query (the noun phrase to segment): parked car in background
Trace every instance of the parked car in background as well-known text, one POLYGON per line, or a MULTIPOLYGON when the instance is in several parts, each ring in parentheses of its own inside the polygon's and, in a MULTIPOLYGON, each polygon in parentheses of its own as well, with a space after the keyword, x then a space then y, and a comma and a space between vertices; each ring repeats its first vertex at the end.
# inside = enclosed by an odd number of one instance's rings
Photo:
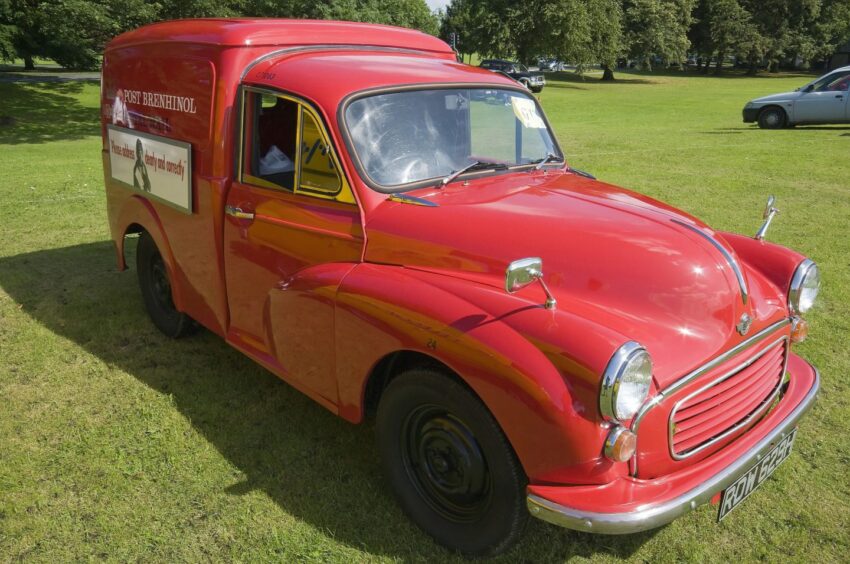
POLYGON ((562 71, 566 70, 567 64, 563 62, 556 59, 540 59, 538 62, 538 68, 542 71, 562 71))
POLYGON ((493 71, 503 73, 520 83, 533 92, 537 93, 541 92, 545 85, 545 79, 542 74, 529 71, 527 67, 519 63, 505 60, 493 59, 488 59, 481 62, 480 67, 493 71))
POLYGON ((794 91, 771 95, 755 99, 747 103, 743 110, 743 122, 748 123, 758 122, 759 127, 766 129, 777 129, 798 125, 811 124, 850 123, 850 70, 850 66, 834 70, 794 91))

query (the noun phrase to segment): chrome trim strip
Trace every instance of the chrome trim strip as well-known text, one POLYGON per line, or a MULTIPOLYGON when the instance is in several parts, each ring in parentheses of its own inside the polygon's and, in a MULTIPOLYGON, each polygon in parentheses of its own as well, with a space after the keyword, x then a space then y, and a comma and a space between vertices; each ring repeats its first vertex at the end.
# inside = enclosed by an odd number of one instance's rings
MULTIPOLYGON (((644 404, 632 420, 630 430, 637 435, 639 445, 640 437, 638 431, 641 421, 650 410, 690 382, 731 358, 757 344, 772 334, 790 324, 791 318, 784 318, 716 357, 710 361, 682 377, 666 388, 661 390, 644 404)), ((634 457, 630 464, 631 475, 637 475, 637 461, 634 457)))
POLYGON ((765 400, 750 414, 746 418, 705 443, 682 454, 677 454, 674 449, 673 442, 674 429, 673 422, 675 414, 682 404, 692 398, 734 376, 773 350, 778 345, 784 342, 784 351, 780 374, 784 375, 787 369, 788 355, 790 351, 790 341, 788 336, 783 336, 746 361, 740 364, 720 377, 705 385, 676 402, 668 418, 668 440, 669 452, 672 458, 677 461, 686 459, 708 448, 751 422, 758 417, 764 415, 781 389, 783 381, 782 376, 765 400))
POLYGON ((392 194, 386 199, 388 200, 400 203, 429 207, 439 207, 439 205, 429 200, 422 198, 401 193, 396 194, 392 194))
POLYGON ((381 46, 376 45, 336 44, 313 44, 315 45, 285 47, 264 54, 250 62, 243 71, 240 77, 240 82, 243 82, 248 73, 256 66, 261 63, 272 58, 282 55, 296 52, 349 50, 366 51, 391 52, 398 52, 412 54, 437 54, 443 52, 424 50, 420 50, 409 48, 381 46))
POLYGON ((735 275, 740 288, 742 300, 745 306, 748 302, 748 288, 741 267, 732 255, 716 240, 712 237, 695 226, 686 223, 677 219, 671 219, 671 221, 690 230, 699 235, 711 243, 723 256, 732 269, 735 275))
POLYGON ((628 534, 651 529, 664 525, 699 506, 709 502, 715 494, 730 486, 745 473, 796 427, 798 421, 812 406, 818 394, 820 383, 820 374, 815 368, 815 378, 812 387, 797 407, 778 425, 744 455, 706 481, 686 493, 665 502, 654 505, 643 506, 635 511, 615 513, 602 513, 579 510, 553 502, 533 494, 527 495, 527 505, 532 515, 553 524, 576 530, 602 534, 628 534))
POLYGON ((799 264, 795 270, 790 283, 787 300, 789 308, 796 316, 802 314, 798 310, 801 288, 802 284, 812 267, 816 267, 816 263, 810 259, 806 258, 799 264))

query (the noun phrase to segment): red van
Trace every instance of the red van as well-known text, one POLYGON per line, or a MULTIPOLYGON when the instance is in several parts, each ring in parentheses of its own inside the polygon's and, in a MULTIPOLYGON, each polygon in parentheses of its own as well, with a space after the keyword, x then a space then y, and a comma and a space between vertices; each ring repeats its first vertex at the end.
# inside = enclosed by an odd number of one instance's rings
POLYGON ((656 527, 715 499, 722 519, 790 455, 798 421, 813 403, 819 387, 817 371, 790 349, 808 333, 804 316, 818 294, 819 276, 815 262, 763 239, 775 211, 770 204, 756 237, 717 232, 692 216, 646 197, 602 182, 569 166, 537 99, 509 78, 460 63, 447 45, 434 37, 400 28, 339 22, 211 19, 158 23, 121 35, 109 44, 103 60, 102 105, 103 158, 109 221, 120 268, 125 268, 125 240, 137 236, 136 266, 144 303, 154 324, 167 335, 180 338, 202 325, 325 407, 354 424, 374 415, 383 471, 405 512, 440 543, 469 555, 495 554, 515 543, 530 515, 580 531, 619 535, 656 527))

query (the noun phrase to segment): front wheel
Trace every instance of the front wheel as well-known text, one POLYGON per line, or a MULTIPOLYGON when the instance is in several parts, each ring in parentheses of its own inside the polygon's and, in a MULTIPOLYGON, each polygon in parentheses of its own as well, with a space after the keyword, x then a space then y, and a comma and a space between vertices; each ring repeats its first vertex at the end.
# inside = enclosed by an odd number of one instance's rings
POLYGON ((456 381, 436 371, 417 369, 402 373, 390 383, 380 400, 377 416, 377 438, 383 469, 402 507, 415 523, 442 545, 470 556, 491 556, 505 551, 518 540, 528 520, 525 489, 528 481, 511 447, 495 420, 478 398, 456 381))
POLYGON ((781 108, 775 107, 767 107, 759 114, 758 123, 759 127, 763 129, 780 129, 786 126, 787 118, 785 111, 781 108))
POLYGON ((172 300, 172 288, 167 268, 153 238, 146 231, 141 233, 138 243, 136 254, 136 259, 140 288, 147 312, 154 324, 161 332, 170 337, 177 338, 185 336, 195 332, 199 326, 186 314, 177 310, 172 300))

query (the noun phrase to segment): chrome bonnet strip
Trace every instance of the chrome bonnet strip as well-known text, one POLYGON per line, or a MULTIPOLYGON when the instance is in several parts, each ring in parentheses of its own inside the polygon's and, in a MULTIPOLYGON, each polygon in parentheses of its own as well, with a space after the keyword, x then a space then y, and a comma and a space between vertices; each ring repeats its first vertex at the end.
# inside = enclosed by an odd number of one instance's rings
MULTIPOLYGON (((769 326, 716 357, 707 363, 687 374, 659 392, 644 404, 633 419, 630 429, 636 436, 639 444, 640 438, 638 431, 641 421, 650 410, 659 404, 667 397, 672 395, 692 381, 706 373, 724 362, 759 343, 773 334, 791 324, 791 318, 785 318, 769 326)), ((636 457, 633 457, 631 463, 631 475, 637 475, 637 466, 636 457)))
POLYGON ((748 288, 741 267, 732 255, 715 239, 695 226, 676 219, 671 219, 671 221, 690 230, 699 235, 712 244, 723 256, 732 269, 735 275, 740 288, 742 300, 745 306, 748 302, 748 288))

